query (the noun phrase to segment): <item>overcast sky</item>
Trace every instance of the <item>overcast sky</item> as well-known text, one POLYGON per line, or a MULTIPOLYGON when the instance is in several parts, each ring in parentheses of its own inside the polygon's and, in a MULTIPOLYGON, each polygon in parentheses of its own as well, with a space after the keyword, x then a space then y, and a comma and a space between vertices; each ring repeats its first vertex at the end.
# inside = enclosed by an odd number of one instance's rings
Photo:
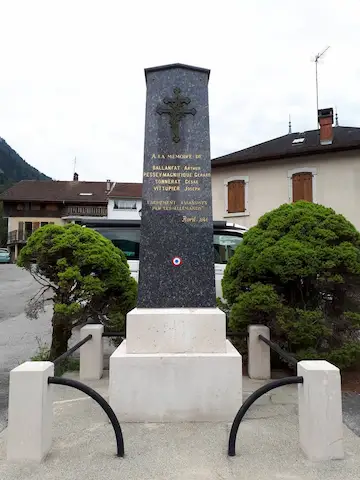
POLYGON ((71 180, 75 155, 80 180, 141 181, 142 172, 145 102, 144 68, 170 63, 180 62, 211 69, 209 88, 210 98, 211 149, 213 158, 287 133, 290 113, 294 132, 316 128, 315 68, 313 61, 315 54, 330 46, 319 66, 320 108, 338 107, 340 125, 360 127, 360 0, 303 0, 299 2, 284 0, 190 0, 173 1, 165 0, 60 0, 0 0, 0 135, 30 164, 57 180, 71 180))

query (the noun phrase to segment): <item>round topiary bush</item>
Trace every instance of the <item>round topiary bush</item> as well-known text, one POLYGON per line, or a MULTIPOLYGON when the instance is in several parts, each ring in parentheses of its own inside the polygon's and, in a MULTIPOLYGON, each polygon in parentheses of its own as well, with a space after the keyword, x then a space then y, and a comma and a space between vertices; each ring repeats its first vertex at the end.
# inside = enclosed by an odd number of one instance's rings
POLYGON ((260 323, 270 326, 272 338, 299 359, 326 359, 342 368, 355 367, 360 360, 360 234, 350 222, 330 208, 302 201, 291 204, 285 204, 261 217, 257 225, 248 231, 226 268, 222 284, 224 296, 230 307, 230 327, 237 330, 245 330, 249 324, 260 323))
POLYGON ((74 327, 84 323, 90 318, 109 317, 114 323, 122 324, 127 313, 136 305, 137 289, 136 281, 132 278, 125 254, 99 233, 91 229, 72 224, 64 225, 48 225, 40 228, 33 233, 20 253, 17 264, 29 271, 42 287, 37 295, 30 300, 27 312, 28 316, 35 318, 43 307, 46 296, 50 293, 54 308, 52 320, 52 340, 50 350, 50 359, 53 360, 66 351, 74 327))

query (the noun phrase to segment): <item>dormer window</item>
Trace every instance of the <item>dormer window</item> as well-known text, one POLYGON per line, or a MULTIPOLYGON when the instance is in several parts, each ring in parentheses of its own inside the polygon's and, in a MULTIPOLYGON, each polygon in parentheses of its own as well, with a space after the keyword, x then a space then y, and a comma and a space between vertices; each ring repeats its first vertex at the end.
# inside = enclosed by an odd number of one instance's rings
POLYGON ((302 144, 304 142, 305 138, 303 137, 299 138, 295 138, 292 142, 292 144, 302 144))

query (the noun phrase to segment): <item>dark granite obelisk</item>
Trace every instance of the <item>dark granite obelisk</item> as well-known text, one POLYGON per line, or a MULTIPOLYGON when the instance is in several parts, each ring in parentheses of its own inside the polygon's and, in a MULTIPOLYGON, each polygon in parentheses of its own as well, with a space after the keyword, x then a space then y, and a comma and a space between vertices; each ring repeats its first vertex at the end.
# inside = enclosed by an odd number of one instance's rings
POLYGON ((168 308, 179 307, 196 308, 216 306, 215 287, 212 206, 208 92, 209 70, 180 64, 145 69, 147 89, 142 204, 138 308, 168 308))

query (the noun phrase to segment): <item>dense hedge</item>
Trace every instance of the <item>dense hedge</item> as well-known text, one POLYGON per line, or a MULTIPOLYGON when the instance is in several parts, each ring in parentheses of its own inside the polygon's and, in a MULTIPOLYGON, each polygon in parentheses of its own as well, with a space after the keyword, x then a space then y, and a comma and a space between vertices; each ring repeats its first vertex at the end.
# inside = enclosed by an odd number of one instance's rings
POLYGON ((323 206, 305 202, 284 205, 262 216, 257 225, 248 231, 225 270, 222 286, 225 298, 230 306, 230 327, 239 330, 246 329, 249 324, 256 323, 269 325, 273 339, 300 359, 311 358, 327 359, 342 368, 356 367, 360 359, 359 331, 360 327, 360 234, 351 223, 331 209, 323 206))

